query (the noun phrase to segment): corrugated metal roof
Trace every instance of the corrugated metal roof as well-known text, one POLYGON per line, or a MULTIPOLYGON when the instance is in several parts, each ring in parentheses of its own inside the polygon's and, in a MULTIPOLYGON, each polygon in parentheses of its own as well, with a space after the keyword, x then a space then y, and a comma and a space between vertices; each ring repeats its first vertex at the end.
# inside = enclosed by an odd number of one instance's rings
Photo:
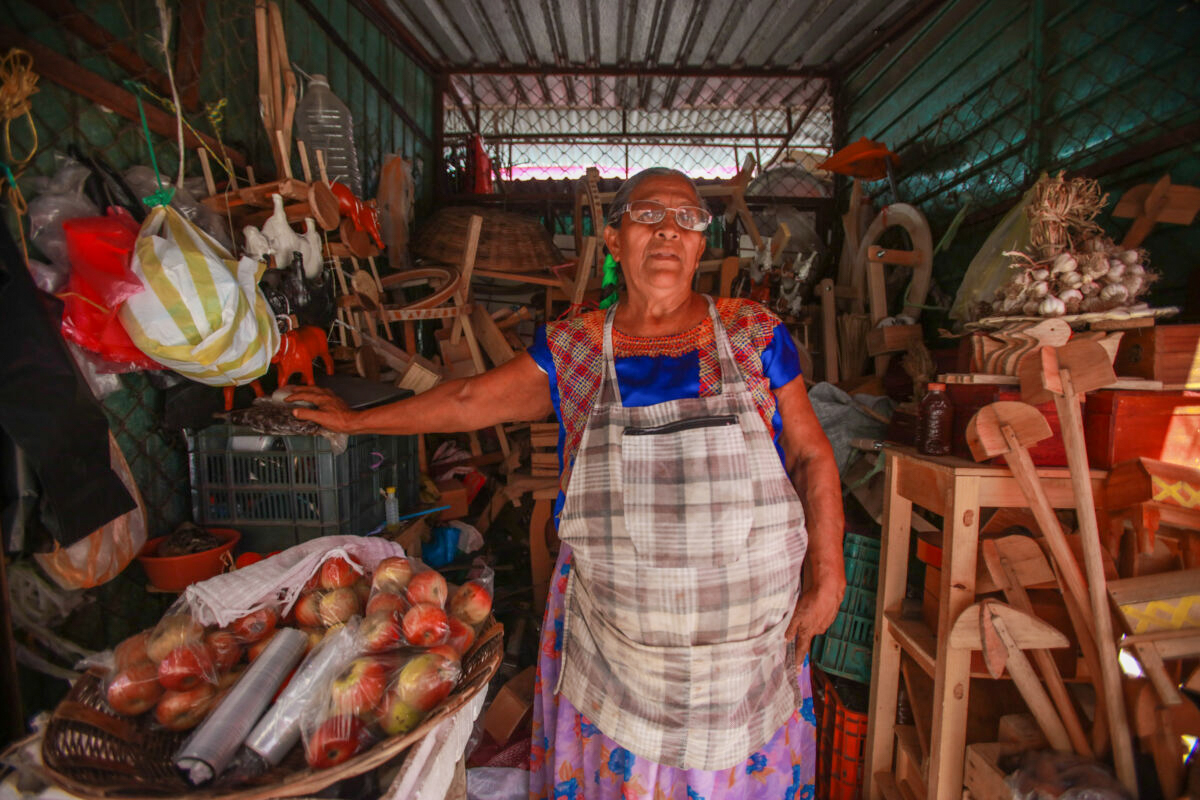
POLYGON ((808 83, 825 79, 867 49, 880 32, 930 3, 926 0, 565 0, 383 0, 386 6, 430 55, 436 68, 455 75, 452 90, 466 106, 557 106, 652 109, 695 107, 777 108, 800 105, 808 83))

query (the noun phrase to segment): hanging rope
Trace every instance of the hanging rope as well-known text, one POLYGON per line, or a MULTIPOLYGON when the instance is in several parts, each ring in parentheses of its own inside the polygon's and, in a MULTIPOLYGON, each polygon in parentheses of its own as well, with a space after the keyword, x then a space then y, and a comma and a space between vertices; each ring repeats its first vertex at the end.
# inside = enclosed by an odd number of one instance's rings
POLYGON ((601 291, 602 298, 599 304, 600 309, 606 309, 615 304, 618 298, 618 271, 617 262, 609 252, 605 257, 603 268, 601 291))
POLYGON ((37 129, 31 113, 32 109, 31 96, 37 92, 38 75, 34 72, 32 56, 27 52, 13 47, 0 60, 0 113, 4 120, 4 162, 0 163, 8 186, 7 192, 9 202, 17 216, 17 226, 23 254, 28 262, 28 252, 24 231, 23 218, 27 210, 27 205, 16 179, 37 153, 39 143, 37 129), (23 117, 26 119, 32 139, 29 151, 20 159, 13 154, 11 134, 12 122, 23 117))
MULTIPOLYGON (((146 117, 143 104, 140 95, 135 94, 144 136, 149 154, 150 161, 159 189, 142 200, 149 207, 165 206, 169 205, 173 197, 175 191, 174 187, 164 186, 146 117)), ((131 88, 136 88, 132 81, 126 81, 126 87, 131 88)))

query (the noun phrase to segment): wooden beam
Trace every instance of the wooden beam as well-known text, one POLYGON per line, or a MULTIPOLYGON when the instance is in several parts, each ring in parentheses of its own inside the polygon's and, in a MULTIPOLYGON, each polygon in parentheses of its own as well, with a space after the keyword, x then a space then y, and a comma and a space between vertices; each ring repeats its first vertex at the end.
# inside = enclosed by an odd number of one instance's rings
MULTIPOLYGON (((0 26, 0 47, 7 48, 15 47, 26 50, 33 56, 36 70, 42 77, 59 85, 130 120, 140 121, 136 96, 33 39, 7 26, 0 26)), ((177 136, 176 118, 152 103, 144 103, 147 126, 154 132, 173 140, 177 136)), ((222 152, 221 145, 213 138, 204 134, 195 135, 185 127, 184 132, 185 147, 194 148, 206 144, 216 152, 222 152)), ((225 144, 223 153, 238 166, 244 166, 248 163, 245 155, 225 144)))

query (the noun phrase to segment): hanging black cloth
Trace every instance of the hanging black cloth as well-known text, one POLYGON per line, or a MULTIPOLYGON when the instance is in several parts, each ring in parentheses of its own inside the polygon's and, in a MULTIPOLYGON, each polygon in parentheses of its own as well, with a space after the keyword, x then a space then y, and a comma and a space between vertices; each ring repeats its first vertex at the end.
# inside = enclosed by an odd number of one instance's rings
POLYGON ((8 550, 50 550, 49 537, 65 548, 136 506, 110 464, 107 419, 84 381, 80 378, 52 317, 47 311, 6 225, 0 223, 0 428, 22 453, 0 456, 0 468, 5 472, 0 483, 0 517, 8 550), (37 479, 38 499, 32 503, 29 471, 37 479))

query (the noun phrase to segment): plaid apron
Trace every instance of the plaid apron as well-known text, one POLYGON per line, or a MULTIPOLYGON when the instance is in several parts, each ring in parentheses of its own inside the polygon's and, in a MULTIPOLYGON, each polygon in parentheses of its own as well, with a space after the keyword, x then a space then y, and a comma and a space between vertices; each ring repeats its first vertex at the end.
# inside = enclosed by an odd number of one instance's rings
POLYGON ((613 307, 605 318, 602 379, 568 481, 558 535, 573 548, 574 565, 566 589, 562 665, 556 689, 605 734, 637 755, 674 767, 719 770, 738 764, 769 740, 800 704, 793 642, 784 633, 799 594, 801 567, 808 542, 802 506, 743 379, 719 316, 708 298, 722 381, 720 395, 670 401, 646 407, 622 406, 612 350, 613 307))

